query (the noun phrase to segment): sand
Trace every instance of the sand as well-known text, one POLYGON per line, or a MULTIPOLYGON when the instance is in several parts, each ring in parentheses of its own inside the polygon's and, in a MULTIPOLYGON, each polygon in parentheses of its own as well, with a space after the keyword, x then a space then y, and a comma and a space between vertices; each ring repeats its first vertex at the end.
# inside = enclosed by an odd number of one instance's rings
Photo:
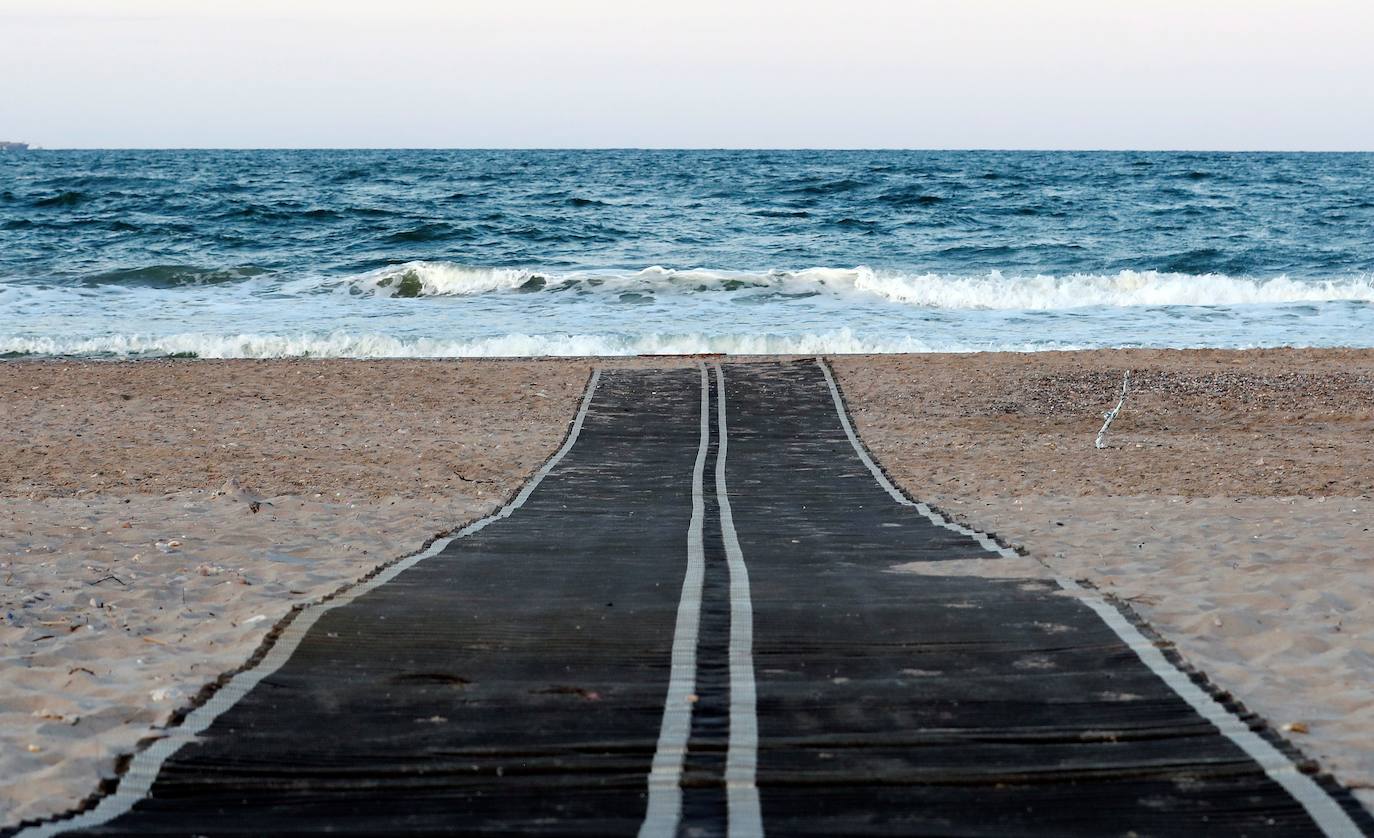
POLYGON ((516 485, 538 453, 561 438, 591 369, 589 362, 473 361, 458 364, 439 361, 177 361, 134 362, 0 362, 0 442, 6 465, 0 472, 0 496, 37 498, 88 493, 157 494, 188 489, 215 489, 231 477, 264 494, 348 494, 437 498, 504 494, 516 485))
POLYGON ((1007 355, 844 358, 834 363, 864 439, 900 485, 970 526, 995 533, 1030 554, 1017 562, 959 562, 957 566, 907 565, 906 572, 1068 576, 1089 581, 1127 601, 1195 666, 1281 730, 1374 809, 1374 407, 1374 351, 1289 351, 1239 352, 1130 351, 1007 355), (1124 368, 1132 368, 1133 388, 1102 449, 1093 446, 1104 412, 1115 405, 1124 368))
POLYGON ((1368 498, 1221 498, 1143 497, 1081 498, 1030 496, 1022 498, 936 499, 955 517, 995 529, 1032 552, 1027 561, 1038 560, 1062 575, 1088 580, 1125 601, 1179 647, 1185 658, 1279 728, 1305 729, 1289 736, 1303 750, 1374 803, 1374 628, 1374 587, 1369 576, 1374 555, 1374 503, 1368 498))
POLYGON ((293 605, 315 601, 388 561, 419 550, 428 539, 491 511, 559 446, 585 384, 588 363, 529 363, 177 362, 0 364, 0 668, 0 826, 73 808, 115 772, 117 757, 152 735, 207 684, 242 665, 293 605))
MULTIPOLYGON (((115 772, 116 758, 156 731, 205 685, 246 662, 279 618, 495 507, 558 447, 583 389, 591 361, 317 361, 7 362, 0 369, 0 826, 69 809, 115 772)), ((1369 517, 1374 473, 1374 352, 1186 352, 1134 351, 1021 355, 851 357, 834 361, 862 434, 896 479, 918 496, 1028 549, 1025 560, 905 568, 909 572, 1075 575, 1127 599, 1193 663, 1277 725, 1306 726, 1291 738, 1352 786, 1374 786, 1374 624, 1369 517), (1127 365, 1136 371, 1134 390, 1101 451, 1091 445, 1127 365)), ((682 364, 691 360, 613 359, 608 364, 682 364)))
POLYGON ((862 434, 886 465, 923 492, 966 497, 1028 495, 1320 496, 1369 494, 1374 483, 1374 351, 1346 350, 1182 351, 1114 350, 1060 353, 845 357, 834 361, 862 434), (1125 370, 1132 369, 1132 394, 1108 434, 1104 452, 1092 446, 1105 412, 1116 404, 1125 370))
POLYGON ((263 499, 257 513, 233 496, 188 490, 161 496, 62 498, 43 501, 5 501, 0 508, 0 731, 0 824, 69 808, 94 790, 96 778, 112 776, 116 757, 156 731, 205 684, 241 665, 293 604, 321 598, 389 558, 418 550, 428 536, 487 510, 489 501, 459 497, 446 504, 404 498, 329 501, 287 495, 263 499))

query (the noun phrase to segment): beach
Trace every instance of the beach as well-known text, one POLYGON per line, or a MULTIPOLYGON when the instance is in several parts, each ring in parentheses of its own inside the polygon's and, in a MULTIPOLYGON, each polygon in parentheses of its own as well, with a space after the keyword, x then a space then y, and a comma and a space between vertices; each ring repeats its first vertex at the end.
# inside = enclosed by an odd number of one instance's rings
MULTIPOLYGON (((284 616, 498 506, 559 447, 593 366, 696 364, 690 358, 534 360, 19 361, 0 365, 0 647, 0 797, 0 825, 74 807, 117 771, 118 757, 154 735, 205 686, 246 663, 284 616)), ((840 356, 831 360, 861 436, 894 480, 913 495, 1026 551, 1024 561, 894 562, 896 572, 1069 577, 1086 580, 1127 603, 1196 666, 1373 804, 1374 583, 1364 566, 1374 550, 1368 519, 1374 482, 1374 350, 1105 350, 1066 353, 840 356), (1093 446, 1104 412, 1116 404, 1124 370, 1132 370, 1132 387, 1100 450, 1093 446)))
POLYGON ((1366 806, 1374 805, 1374 584, 1368 565, 1374 552, 1374 443, 1374 353, 1363 350, 1164 351, 1118 350, 1101 352, 836 358, 833 362, 865 443, 902 488, 973 527, 991 532, 1028 554, 1018 568, 907 566, 909 572, 1063 576, 1086 580, 1129 605, 1219 687, 1228 690, 1355 791, 1366 806), (1100 451, 1093 446, 1105 412, 1117 404, 1124 370, 1132 370, 1131 390, 1100 451))
POLYGON ((202 687, 244 664, 292 606, 318 600, 397 557, 416 552, 434 537, 495 509, 562 441, 591 365, 529 362, 434 363, 165 361, 122 363, 52 361, 0 364, 0 498, 0 772, 0 825, 74 807, 115 772, 116 762, 188 704, 202 687))

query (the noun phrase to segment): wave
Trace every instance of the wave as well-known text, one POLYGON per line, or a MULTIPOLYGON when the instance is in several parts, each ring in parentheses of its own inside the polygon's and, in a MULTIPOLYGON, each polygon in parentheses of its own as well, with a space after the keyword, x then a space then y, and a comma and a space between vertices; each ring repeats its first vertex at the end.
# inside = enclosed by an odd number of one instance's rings
POLYGON ((863 181, 848 178, 818 182, 813 180, 806 180, 786 190, 794 194, 811 195, 832 195, 844 193, 864 188, 870 184, 863 181))
POLYGON ((1244 278, 1215 274, 1202 275, 1148 271, 1123 271, 1110 275, 1077 274, 1065 276, 1005 276, 996 271, 982 277, 951 277, 928 275, 920 277, 868 275, 859 280, 863 288, 893 301, 933 308, 958 309, 1045 310, 1100 307, 1229 306, 1347 301, 1374 302, 1374 275, 1330 280, 1296 280, 1283 276, 1267 279, 1244 278))
POLYGON ((1052 342, 929 342, 910 337, 873 337, 842 328, 823 332, 800 334, 728 334, 697 332, 621 334, 509 334, 465 340, 406 339, 379 333, 308 333, 293 335, 186 333, 162 336, 136 334, 74 339, 46 337, 0 339, 0 356, 191 357, 218 359, 308 358, 426 358, 555 356, 560 357, 705 354, 754 355, 795 355, 1064 350, 1082 347, 1052 342))
POLYGON ((750 215, 767 218, 809 218, 811 213, 804 210, 785 210, 765 209, 751 212, 750 215))
POLYGON ((944 196, 932 194, 916 188, 910 188, 884 193, 876 198, 876 202, 899 208, 908 207, 931 206, 943 203, 947 200, 944 196))
POLYGON ((853 268, 812 268, 795 271, 738 272, 699 269, 679 270, 656 266, 637 271, 557 273, 510 268, 469 267, 445 262, 416 261, 336 281, 353 293, 406 297, 459 296, 521 292, 627 293, 652 294, 738 292, 790 295, 863 295, 898 304, 934 309, 1051 310, 1091 307, 1227 306, 1347 301, 1374 302, 1374 274, 1322 280, 1236 277, 1226 275, 1124 270, 1114 274, 1020 275, 995 271, 980 275, 919 274, 883 271, 861 266, 853 268))
POLYGON ((68 190, 54 195, 33 200, 33 206, 37 208, 57 208, 74 207, 89 200, 90 196, 86 193, 75 190, 68 190))
POLYGON ((384 242, 401 244, 433 242, 451 239, 471 238, 470 232, 446 223, 426 223, 413 228, 399 231, 383 236, 380 240, 384 242))
POLYGON ((117 286, 155 288, 172 288, 233 283, 262 276, 269 272, 265 269, 251 264, 226 268, 208 268, 189 265, 169 264, 117 270, 85 275, 81 280, 81 284, 87 286, 117 286))
POLYGON ((347 278, 332 284, 352 292, 387 297, 472 296, 504 291, 544 290, 551 275, 527 270, 503 268, 474 268, 440 262, 411 262, 347 278))

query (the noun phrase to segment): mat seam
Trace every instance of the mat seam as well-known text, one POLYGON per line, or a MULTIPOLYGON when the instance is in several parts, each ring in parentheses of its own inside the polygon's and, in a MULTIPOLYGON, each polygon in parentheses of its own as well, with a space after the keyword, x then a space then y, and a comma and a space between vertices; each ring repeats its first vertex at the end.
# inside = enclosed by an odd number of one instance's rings
POLYGON ((764 834, 759 796, 756 782, 758 751, 757 686, 753 655, 753 612, 748 570, 734 525, 726 475, 728 455, 728 428, 724 373, 720 364, 716 364, 718 439, 716 467, 716 491, 723 546, 729 570, 730 627, 728 663, 730 674, 729 733, 725 779, 728 805, 727 838, 757 838, 764 834))
POLYGON ((699 363, 701 385, 699 445, 692 473, 692 508, 687 541, 687 564, 679 599, 670 658, 670 675, 660 723, 660 730, 646 783, 648 796, 645 814, 638 833, 641 838, 676 835, 682 818, 682 773, 690 740, 694 707, 692 697, 695 692, 705 569, 704 541, 705 507, 704 475, 710 436, 710 380, 706 365, 699 363))

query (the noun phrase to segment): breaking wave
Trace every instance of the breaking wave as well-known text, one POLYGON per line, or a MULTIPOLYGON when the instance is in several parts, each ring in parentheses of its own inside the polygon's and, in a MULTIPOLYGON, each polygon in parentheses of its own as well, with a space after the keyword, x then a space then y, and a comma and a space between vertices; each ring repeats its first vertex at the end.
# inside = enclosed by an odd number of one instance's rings
POLYGON ((994 271, 980 275, 919 274, 884 271, 865 267, 752 272, 650 267, 639 271, 558 273, 520 269, 468 267, 452 263, 420 261, 399 265, 330 283, 354 293, 391 297, 473 296, 498 293, 571 292, 576 295, 600 293, 679 294, 725 292, 785 295, 866 295, 899 304, 933 309, 1050 310, 1090 307, 1187 306, 1227 306, 1345 301, 1374 302, 1374 275, 1319 280, 1297 279, 1281 276, 1266 278, 1124 270, 1114 274, 1022 275, 994 271))

